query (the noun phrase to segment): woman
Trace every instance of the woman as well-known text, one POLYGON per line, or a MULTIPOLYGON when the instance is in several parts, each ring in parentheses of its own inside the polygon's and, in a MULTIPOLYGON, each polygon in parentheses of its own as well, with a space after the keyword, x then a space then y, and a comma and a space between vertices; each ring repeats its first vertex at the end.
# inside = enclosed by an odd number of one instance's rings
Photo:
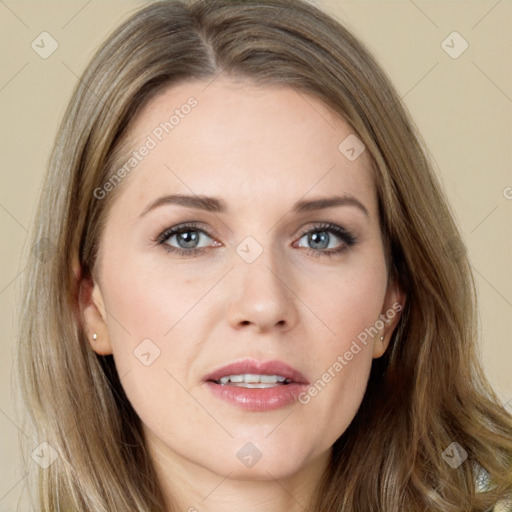
POLYGON ((46 511, 224 511, 237 510, 380 511, 480 511, 503 508, 512 490, 512 420, 489 387, 476 356, 476 302, 472 275, 457 226, 412 124, 393 86, 362 44, 335 20, 305 2, 284 0, 155 2, 136 13, 110 36, 91 61, 75 91, 59 131, 42 194, 33 240, 51 248, 47 258, 32 259, 27 276, 19 358, 22 388, 45 463, 39 465, 39 509, 46 511))

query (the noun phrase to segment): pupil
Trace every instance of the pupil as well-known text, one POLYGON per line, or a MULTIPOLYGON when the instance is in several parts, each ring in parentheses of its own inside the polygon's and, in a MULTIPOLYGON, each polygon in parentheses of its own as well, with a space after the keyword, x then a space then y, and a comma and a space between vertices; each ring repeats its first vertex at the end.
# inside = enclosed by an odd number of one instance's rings
POLYGON ((187 232, 189 231, 181 233, 178 235, 178 242, 180 246, 187 248, 189 248, 194 245, 195 242, 197 242, 198 234, 197 232, 187 232), (183 240, 185 245, 182 245, 181 242, 183 240))
POLYGON ((319 232, 311 234, 309 238, 309 241, 317 247, 314 248, 326 248, 328 245, 328 234, 324 231, 320 232, 319 232))

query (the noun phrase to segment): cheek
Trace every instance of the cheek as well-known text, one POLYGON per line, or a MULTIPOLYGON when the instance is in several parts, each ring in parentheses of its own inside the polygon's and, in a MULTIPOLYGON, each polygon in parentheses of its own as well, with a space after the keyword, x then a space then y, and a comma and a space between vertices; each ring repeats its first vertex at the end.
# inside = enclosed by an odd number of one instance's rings
POLYGON ((145 259, 127 259, 109 265, 110 271, 105 273, 105 305, 112 318, 109 324, 115 351, 126 351, 128 343, 135 346, 144 339, 149 338, 157 344, 168 343, 173 330, 180 330, 182 322, 194 317, 194 309, 212 285, 206 277, 193 279, 183 274, 178 267, 171 265, 162 257, 145 259))
POLYGON ((194 359, 195 345, 190 323, 196 312, 194 307, 207 291, 206 285, 200 280, 192 280, 175 271, 174 276, 158 262, 126 257, 122 259, 112 258, 104 260, 103 285, 103 295, 108 318, 108 330, 116 367, 126 393, 138 414, 144 416, 145 409, 158 408, 163 398, 171 406, 184 398, 176 394, 180 387, 172 376, 182 382, 194 359))
POLYGON ((360 266, 356 265, 325 282, 324 294, 309 294, 308 303, 319 308, 315 311, 329 329, 321 331, 329 334, 316 341, 314 349, 309 349, 316 368, 315 380, 299 400, 303 407, 307 416, 316 418, 318 425, 325 425, 325 438, 322 442, 327 446, 333 443, 346 429, 357 412, 366 390, 372 362, 373 342, 379 339, 382 329, 382 322, 379 318, 385 297, 387 277, 384 260, 375 259, 371 262, 367 261, 360 266))
POLYGON ((172 418, 172 411, 183 411, 201 418, 201 411, 191 395, 184 389, 187 385, 187 372, 193 362, 196 349, 191 322, 198 299, 208 291, 199 279, 195 282, 179 273, 173 276, 156 261, 137 261, 126 258, 123 262, 110 262, 110 272, 105 272, 104 287, 105 305, 110 314, 108 326, 116 368, 126 395, 137 414, 145 424, 158 427, 162 435, 185 437, 192 434, 195 428, 200 429, 200 424, 196 421, 193 427, 180 416, 172 418))
MULTIPOLYGON (((329 275, 321 276, 322 286, 314 288, 315 292, 307 294, 308 304, 315 308, 318 316, 325 324, 330 342, 320 345, 330 352, 348 349, 351 341, 359 336, 361 342, 371 327, 374 334, 376 325, 382 331, 382 326, 379 318, 385 298, 387 282, 387 273, 383 255, 378 250, 366 257, 356 258, 329 275)), ((371 341, 372 337, 366 340, 371 341)))
POLYGON ((304 417, 312 418, 322 431, 322 437, 319 441, 319 449, 328 449, 348 427, 360 407, 367 385, 372 362, 372 349, 373 337, 369 332, 380 310, 370 306, 367 302, 353 298, 353 302, 348 301, 338 312, 336 327, 337 336, 329 343, 321 343, 315 352, 317 373, 306 391, 298 398, 304 417))

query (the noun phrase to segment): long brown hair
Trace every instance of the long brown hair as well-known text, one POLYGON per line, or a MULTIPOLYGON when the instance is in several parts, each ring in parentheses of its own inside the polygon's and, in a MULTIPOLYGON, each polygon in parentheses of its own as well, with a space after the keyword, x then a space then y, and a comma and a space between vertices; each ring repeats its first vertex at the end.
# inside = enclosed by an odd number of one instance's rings
POLYGON ((333 446, 331 462, 308 509, 313 512, 483 511, 512 492, 512 421, 488 384, 477 358, 476 296, 472 273, 458 228, 428 158, 424 144, 392 84, 363 44, 336 20, 302 0, 201 0, 156 2, 138 11, 110 35, 91 61, 75 89, 59 131, 45 177, 32 240, 45 246, 44 257, 31 255, 26 273, 19 343, 19 373, 30 425, 39 441, 47 441, 58 457, 48 468, 39 470, 39 503, 42 511, 164 511, 164 501, 143 437, 140 422, 125 395, 111 356, 99 356, 90 348, 78 312, 78 283, 81 276, 94 271, 98 241, 108 209, 122 185, 99 201, 93 192, 107 181, 116 167, 116 154, 135 116, 150 99, 171 85, 186 80, 212 80, 220 73, 264 84, 281 84, 318 97, 349 122, 371 155, 382 230, 391 271, 406 293, 408 299, 385 356, 374 361, 366 394, 354 420, 333 446), (456 469, 447 464, 442 454, 454 441, 466 451, 469 458, 456 469), (476 469, 484 469, 490 478, 487 492, 476 493, 476 469))

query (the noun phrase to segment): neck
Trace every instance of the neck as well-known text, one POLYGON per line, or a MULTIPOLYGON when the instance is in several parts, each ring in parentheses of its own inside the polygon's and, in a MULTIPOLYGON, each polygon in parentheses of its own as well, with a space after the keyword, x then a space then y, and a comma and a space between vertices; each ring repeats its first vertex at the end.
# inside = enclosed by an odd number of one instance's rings
POLYGON ((225 474, 217 473, 200 464, 182 457, 177 453, 159 449, 158 443, 149 443, 149 451, 167 502, 167 512, 238 512, 242 510, 249 512, 302 512, 307 510, 329 461, 330 451, 322 454, 301 467, 294 473, 277 479, 268 471, 260 467, 259 471, 255 471, 253 477, 238 477, 233 470, 227 469, 225 474))

